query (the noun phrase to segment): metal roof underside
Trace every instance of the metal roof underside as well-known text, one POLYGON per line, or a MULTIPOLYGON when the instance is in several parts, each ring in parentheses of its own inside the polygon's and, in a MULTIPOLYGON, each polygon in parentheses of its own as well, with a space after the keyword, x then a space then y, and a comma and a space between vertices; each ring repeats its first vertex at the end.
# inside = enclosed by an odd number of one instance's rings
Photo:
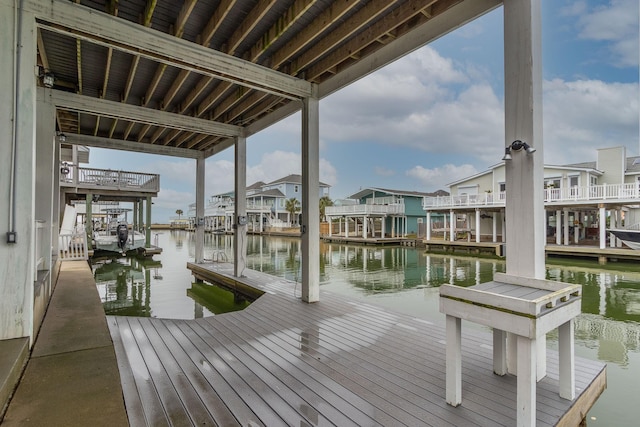
POLYGON ((269 85, 269 76, 263 81, 210 71, 206 53, 227 55, 260 66, 257 70, 276 71, 302 87, 317 84, 317 96, 321 98, 369 73, 435 38, 500 5, 499 0, 269 0, 126 0, 77 0, 73 2, 53 0, 41 6, 36 0, 27 0, 36 13, 38 28, 38 64, 42 72, 54 73, 55 91, 79 95, 57 110, 57 129, 69 136, 83 136, 82 142, 120 140, 119 148, 138 145, 134 150, 153 152, 157 146, 198 151, 208 156, 233 143, 234 129, 241 129, 240 135, 250 135, 300 109, 304 89, 289 90, 269 85), (124 23, 132 30, 144 30, 139 41, 113 41, 105 30, 124 23), (174 57, 182 45, 174 49, 169 43, 178 39, 194 46, 204 65, 174 57), (121 115, 103 107, 104 102, 85 109, 75 106, 85 97, 112 103, 123 110, 121 115), (95 31, 83 27, 87 10, 107 24, 95 31), (169 123, 165 118, 182 116, 190 123, 184 126, 169 123), (149 43, 159 49, 140 47, 147 36, 157 35, 163 36, 149 43), (60 13, 47 11, 50 3, 61 10, 78 11, 59 18, 60 13), (157 119, 145 120, 145 111, 153 112, 157 119), (199 126, 206 121, 215 123, 218 127, 199 126), (124 110, 128 106, 146 110, 124 110))

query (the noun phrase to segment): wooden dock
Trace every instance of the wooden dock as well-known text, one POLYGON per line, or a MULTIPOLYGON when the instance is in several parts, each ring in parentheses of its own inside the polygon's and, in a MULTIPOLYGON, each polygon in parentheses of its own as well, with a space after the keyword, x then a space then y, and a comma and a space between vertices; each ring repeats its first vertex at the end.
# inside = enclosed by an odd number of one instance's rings
MULTIPOLYGON (((379 307, 350 300, 344 296, 321 292, 321 301, 314 304, 301 303, 299 284, 247 269, 241 281, 266 293, 245 310, 196 320, 172 320, 148 318, 108 317, 120 369, 126 406, 131 425, 306 426, 472 426, 516 425, 516 378, 512 376, 499 377, 492 373, 491 335, 476 331, 463 336, 463 404, 455 409, 445 403, 445 332, 442 325, 392 312, 379 307)), ((557 353, 549 351, 547 376, 537 385, 537 421, 539 426, 578 425, 606 386, 606 372, 604 364, 583 359, 576 360, 577 398, 572 402, 559 398, 557 353)), ((202 277, 204 268, 210 271, 209 281, 231 276, 232 266, 228 264, 190 264, 202 277)))
POLYGON ((379 246, 388 245, 401 245, 401 243, 407 239, 400 237, 396 237, 388 238, 390 237, 380 238, 370 237, 366 238, 358 237, 348 237, 336 235, 332 236, 326 235, 322 235, 321 239, 326 242, 333 243, 354 244, 363 245, 375 245, 379 246))
POLYGON ((545 248, 546 255, 569 257, 592 258, 597 258, 600 264, 605 264, 609 261, 627 260, 636 261, 640 260, 640 251, 626 248, 604 248, 602 249, 597 246, 577 245, 563 245, 547 244, 545 248))
POLYGON ((461 240, 451 241, 439 239, 432 239, 430 240, 423 240, 427 251, 431 250, 449 252, 462 252, 471 254, 488 253, 500 257, 505 257, 505 243, 497 242, 485 242, 465 241, 461 240))

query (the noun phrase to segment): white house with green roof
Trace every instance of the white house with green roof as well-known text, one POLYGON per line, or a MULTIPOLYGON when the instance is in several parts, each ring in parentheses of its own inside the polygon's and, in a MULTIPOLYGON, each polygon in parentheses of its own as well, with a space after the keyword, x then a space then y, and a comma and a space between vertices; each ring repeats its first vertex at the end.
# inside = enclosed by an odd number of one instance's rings
MULTIPOLYGON (((559 245, 584 244, 592 243, 603 249, 607 246, 620 247, 621 243, 606 231, 607 227, 640 227, 640 170, 640 157, 627 157, 625 146, 598 149, 596 161, 573 164, 544 166, 544 199, 547 242, 559 245)), ((453 241, 460 237, 479 241, 506 242, 504 222, 505 201, 508 193, 505 177, 505 160, 485 171, 449 184, 450 196, 426 196, 423 200, 423 207, 427 214, 427 241, 441 234, 446 240, 453 241), (434 219, 434 214, 443 215, 442 219, 434 219)))

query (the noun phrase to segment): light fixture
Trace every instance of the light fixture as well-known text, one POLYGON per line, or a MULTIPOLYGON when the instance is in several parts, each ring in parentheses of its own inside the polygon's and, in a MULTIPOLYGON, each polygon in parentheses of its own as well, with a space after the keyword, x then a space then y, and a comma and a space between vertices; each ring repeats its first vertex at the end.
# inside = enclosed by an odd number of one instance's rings
POLYGON ((58 136, 59 142, 63 143, 66 142, 66 135, 64 133, 60 132, 59 131, 58 136))
POLYGON ((66 176, 70 171, 70 169, 67 162, 66 161, 62 163, 62 166, 60 170, 61 174, 66 176))
POLYGON ((45 72, 42 76, 42 82, 44 86, 48 88, 52 88, 54 85, 55 77, 53 73, 49 72, 45 72))
POLYGON ((535 153, 536 149, 525 142, 520 140, 514 140, 510 145, 505 147, 505 154, 501 160, 512 160, 511 151, 520 151, 524 149, 527 154, 535 153))

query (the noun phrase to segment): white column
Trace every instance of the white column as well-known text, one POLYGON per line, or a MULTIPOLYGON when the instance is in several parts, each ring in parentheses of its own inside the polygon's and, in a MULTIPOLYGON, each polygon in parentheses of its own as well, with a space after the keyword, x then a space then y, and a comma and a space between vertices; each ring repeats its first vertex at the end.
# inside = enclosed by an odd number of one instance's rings
MULTIPOLYGON (((36 187, 35 210, 36 219, 45 221, 43 232, 44 240, 41 247, 41 253, 36 255, 44 257, 44 264, 41 268, 51 271, 52 265, 52 252, 53 240, 58 241, 58 231, 57 222, 53 226, 52 218, 56 196, 58 192, 58 186, 54 186, 54 182, 59 183, 60 170, 59 157, 54 156, 58 142, 55 136, 55 123, 56 117, 55 106, 48 102, 50 98, 45 96, 45 89, 40 87, 37 91, 37 106, 36 135, 37 140, 36 161, 36 187)), ((45 289, 50 289, 51 273, 48 277, 45 289)))
POLYGON ((0 104, 0 144, 2 151, 0 158, 0 218, 2 226, 0 250, 0 332, 0 340, 28 336, 33 338, 33 284, 35 277, 33 265, 33 245, 35 229, 35 205, 34 194, 36 174, 35 168, 36 160, 36 86, 34 74, 36 67, 36 29, 34 16, 24 11, 18 13, 22 18, 19 42, 14 36, 14 31, 17 27, 14 17, 14 1, 2 0, 0 4, 0 46, 0 91, 4 99, 0 104), (7 232, 15 232, 15 243, 7 243, 7 232), (16 48, 20 44, 19 58, 16 58, 16 48))
POLYGON ((562 218, 562 211, 560 210, 556 210, 555 219, 556 227, 555 231, 556 243, 557 245, 561 245, 562 241, 561 237, 562 235, 562 222, 561 224, 562 218))
POLYGON ((497 220, 498 214, 499 213, 495 212, 492 217, 492 242, 495 243, 497 242, 497 220))
POLYGON ((332 235, 332 217, 326 217, 328 222, 328 234, 330 238, 332 235))
POLYGON ((391 237, 394 238, 395 238, 396 226, 396 216, 392 216, 391 219, 391 237))
POLYGON ((545 279, 545 272, 543 220, 544 206, 543 195, 544 163, 542 129, 542 63, 541 40, 541 13, 539 0, 511 0, 503 3, 504 19, 505 107, 505 141, 507 146, 516 140, 525 141, 538 151, 529 155, 523 150, 512 153, 512 160, 505 161, 506 185, 506 232, 509 237, 509 241, 506 247, 507 274, 545 279))
MULTIPOLYGON (((319 284, 320 270, 319 261, 320 257, 319 242, 319 138, 319 100, 315 98, 303 98, 302 118, 302 225, 301 251, 302 255, 302 300, 306 302, 319 302, 319 284)), ((318 90, 316 85, 313 90, 318 90)))
POLYGON ((567 209, 563 209, 563 245, 567 246, 568 244, 569 246, 569 212, 567 209))
POLYGON ((506 241, 506 219, 504 216, 506 209, 502 211, 501 212, 501 240, 504 244, 506 241))
POLYGON ((349 238, 349 217, 347 216, 345 216, 345 237, 349 238))
POLYGON ((426 239, 427 241, 431 239, 431 213, 429 210, 426 214, 426 239))
POLYGON ((580 233, 580 228, 579 226, 580 222, 579 218, 580 214, 581 213, 577 211, 575 212, 574 213, 574 224, 572 225, 574 230, 574 243, 577 244, 579 243, 580 233))
POLYGON ((385 238, 386 232, 386 221, 387 217, 386 215, 382 217, 381 222, 381 238, 385 238))
POLYGON ((196 230, 195 239, 195 263, 202 263, 204 260, 204 214, 205 210, 204 206, 205 198, 204 194, 205 192, 205 160, 202 156, 196 159, 196 209, 195 232, 196 230))
POLYGON ((606 212, 605 208, 602 203, 599 207, 599 245, 600 249, 606 248, 606 212))
POLYGON ((362 224, 362 238, 365 239, 367 238, 368 232, 368 218, 367 216, 363 216, 362 224))
POLYGON ((235 142, 235 183, 234 224, 234 277, 242 277, 246 264, 247 230, 247 216, 246 209, 247 205, 246 194, 246 137, 236 137, 235 142))
POLYGON ((453 242, 455 239, 455 226, 457 221, 454 213, 452 209, 450 212, 450 219, 449 223, 450 231, 449 229, 450 234, 450 238, 449 240, 453 242))
POLYGON ((476 235, 475 239, 476 243, 479 243, 480 241, 480 209, 476 209, 475 212, 475 229, 476 235))

